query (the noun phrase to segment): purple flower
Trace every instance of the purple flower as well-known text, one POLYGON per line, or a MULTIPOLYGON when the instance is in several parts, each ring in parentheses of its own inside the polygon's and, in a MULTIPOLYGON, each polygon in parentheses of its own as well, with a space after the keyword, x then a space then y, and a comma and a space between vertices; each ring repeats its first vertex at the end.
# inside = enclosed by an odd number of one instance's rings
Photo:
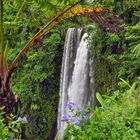
POLYGON ((86 121, 88 119, 88 115, 85 115, 83 116, 86 121))
POLYGON ((69 103, 65 104, 65 107, 71 108, 74 107, 70 104, 69 103))
POLYGON ((23 123, 27 123, 28 122, 26 117, 24 116, 22 120, 25 122, 23 123))
POLYGON ((74 105, 75 107, 75 103, 71 102, 70 102, 66 104, 65 103, 65 107, 68 107, 70 110, 74 105))
POLYGON ((24 116, 23 118, 19 117, 18 118, 16 121, 16 122, 20 123, 18 122, 24 121, 24 123, 27 123, 28 122, 26 117, 24 116))
POLYGON ((67 116, 63 116, 63 121, 67 121, 68 120, 67 116))
POLYGON ((74 105, 72 106, 77 105, 75 103, 71 102, 68 103, 72 105, 74 105))
POLYGON ((16 122, 20 122, 22 119, 23 118, 19 117, 18 118, 16 121, 16 122))
POLYGON ((69 115, 68 114, 68 118, 71 118, 73 116, 69 115))
POLYGON ((75 120, 73 117, 69 120, 72 122, 76 121, 75 120))
POLYGON ((78 124, 82 123, 81 122, 81 120, 79 119, 75 122, 78 124))
POLYGON ((84 111, 80 111, 80 114, 83 115, 84 113, 84 111))
POLYGON ((13 136, 10 136, 10 140, 13 140, 13 136))
POLYGON ((82 114, 83 116, 84 112, 84 107, 81 107, 80 110, 80 114, 82 114))

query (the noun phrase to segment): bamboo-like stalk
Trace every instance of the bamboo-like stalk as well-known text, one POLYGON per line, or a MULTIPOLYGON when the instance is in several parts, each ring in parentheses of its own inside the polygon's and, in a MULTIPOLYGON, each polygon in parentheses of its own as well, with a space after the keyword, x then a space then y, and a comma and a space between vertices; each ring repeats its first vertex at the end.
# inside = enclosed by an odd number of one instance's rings
POLYGON ((0 0, 0 73, 1 75, 0 76, 3 77, 3 59, 4 55, 3 52, 4 54, 4 49, 3 36, 3 0, 0 0))
POLYGON ((15 70, 16 64, 19 60, 29 48, 33 45, 35 40, 47 33, 49 30, 50 32, 50 29, 56 25, 57 24, 54 24, 54 25, 52 24, 56 22, 56 23, 60 23, 58 21, 58 19, 64 15, 65 15, 65 13, 69 11, 74 7, 83 1, 85 0, 80 0, 80 1, 71 6, 67 8, 61 13, 53 19, 46 25, 37 33, 33 36, 30 40, 22 49, 15 58, 9 68, 9 75, 10 73, 10 76, 13 71, 14 68, 15 70), (53 25, 54 26, 52 26, 50 25, 53 25), (48 27, 52 27, 50 28, 48 27))

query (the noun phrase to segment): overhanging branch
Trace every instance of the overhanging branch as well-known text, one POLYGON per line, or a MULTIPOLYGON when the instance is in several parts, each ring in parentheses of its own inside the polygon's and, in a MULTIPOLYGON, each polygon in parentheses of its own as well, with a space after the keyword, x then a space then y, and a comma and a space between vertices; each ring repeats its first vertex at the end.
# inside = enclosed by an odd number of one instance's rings
POLYGON ((13 61, 9 68, 9 75, 10 73, 10 76, 13 71, 14 68, 15 70, 16 64, 19 60, 29 48, 33 45, 35 40, 40 37, 42 36, 51 30, 51 28, 52 28, 62 20, 61 16, 62 17, 64 15, 74 7, 76 6, 84 0, 80 0, 80 1, 73 5, 67 8, 61 13, 53 19, 46 25, 37 33, 32 37, 32 38, 23 48, 18 54, 13 61))
POLYGON ((11 75, 16 66, 16 65, 19 60, 28 50, 35 42, 37 39, 41 37, 45 34, 46 34, 55 26, 60 22, 65 19, 75 16, 85 16, 90 18, 94 21, 98 23, 100 27, 112 32, 116 32, 116 33, 120 32, 120 30, 114 22, 115 20, 113 22, 113 15, 107 15, 105 10, 103 8, 99 7, 83 7, 79 4, 84 0, 81 0, 75 4, 65 9, 53 19, 47 24, 37 33, 33 36, 30 40, 23 48, 18 54, 13 61, 9 68, 9 75, 11 75))

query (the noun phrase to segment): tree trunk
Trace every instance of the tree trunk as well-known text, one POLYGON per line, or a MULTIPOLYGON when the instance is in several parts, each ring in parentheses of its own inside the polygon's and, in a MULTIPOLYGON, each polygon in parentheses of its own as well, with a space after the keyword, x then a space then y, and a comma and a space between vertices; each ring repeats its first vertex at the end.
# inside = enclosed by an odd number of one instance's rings
POLYGON ((10 81, 11 78, 9 74, 8 76, 8 69, 6 59, 4 56, 4 42, 3 35, 4 37, 3 33, 4 35, 3 31, 4 33, 3 26, 3 0, 0 0, 0 110, 2 109, 7 114, 11 114, 15 105, 15 97, 11 90, 11 86, 10 81))

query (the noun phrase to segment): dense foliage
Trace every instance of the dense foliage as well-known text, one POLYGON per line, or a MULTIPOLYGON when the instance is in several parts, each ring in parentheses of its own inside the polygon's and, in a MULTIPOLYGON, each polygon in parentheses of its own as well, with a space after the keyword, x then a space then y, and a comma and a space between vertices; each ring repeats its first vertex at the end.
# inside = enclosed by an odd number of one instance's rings
MULTIPOLYGON (((40 39, 36 41, 32 49, 30 49, 28 53, 23 56, 21 60, 17 65, 18 69, 13 76, 12 81, 12 89, 18 97, 19 101, 19 110, 18 115, 26 114, 28 118, 28 129, 26 129, 26 134, 29 139, 44 139, 46 138, 51 139, 54 137, 56 129, 57 108, 58 100, 59 84, 62 54, 63 52, 63 44, 67 28, 71 26, 77 26, 77 23, 73 22, 73 20, 68 20, 67 24, 61 24, 56 28, 52 30, 49 34, 40 39)), ((19 51, 35 33, 53 17, 59 11, 67 4, 73 3, 75 1, 62 1, 58 2, 53 0, 48 2, 42 1, 29 1, 26 0, 22 1, 4 1, 4 23, 6 46, 8 58, 8 63, 10 64, 19 51)))
POLYGON ((102 106, 101 107, 97 107, 96 110, 95 110, 90 107, 89 108, 90 112, 87 119, 83 119, 79 124, 75 123, 70 123, 68 126, 67 130, 66 130, 64 139, 67 140, 71 139, 78 140, 83 140, 88 139, 86 140, 99 139, 107 139, 116 140, 121 139, 126 140, 130 139, 132 140, 136 140, 140 139, 140 114, 139 93, 139 87, 140 81, 138 81, 131 86, 127 82, 123 80, 124 83, 121 83, 121 86, 123 86, 124 90, 120 90, 114 91, 112 96, 107 96, 107 95, 102 98, 100 94, 98 92, 97 97, 102 106), (127 89, 130 88, 129 90, 127 89))
MULTIPOLYGON (((87 121, 80 124, 81 130, 77 129, 72 125, 68 130, 68 134, 72 135, 79 134, 76 136, 86 138, 93 128, 95 128, 96 134, 94 133, 91 137, 98 138, 103 137, 115 139, 119 137, 119 133, 124 134, 125 131, 134 135, 125 134, 126 139, 138 136, 139 138, 139 131, 136 127, 139 120, 135 114, 137 111, 136 101, 137 94, 133 96, 129 91, 123 91, 125 87, 118 87, 119 83, 119 78, 127 79, 131 84, 136 81, 138 76, 140 76, 140 24, 139 20, 140 16, 139 7, 140 0, 98 0, 91 3, 84 2, 83 5, 91 5, 104 7, 108 9, 110 13, 118 14, 122 20, 124 31, 118 35, 106 32, 98 27, 98 25, 94 24, 95 28, 90 30, 91 36, 90 45, 91 52, 95 54, 96 62, 96 90, 102 94, 107 94, 112 95, 109 99, 105 100, 106 105, 94 111, 95 115, 90 117, 87 121), (133 100, 133 105, 129 105, 129 100, 133 100), (110 121, 114 116, 116 118, 114 122, 110 121), (104 130, 102 135, 98 136, 102 129, 104 130), (114 127, 114 131, 112 133, 109 129, 114 127), (124 118, 127 113, 128 118, 124 118), (113 115, 114 111, 114 108, 116 116, 113 115), (130 129, 130 125, 134 126, 130 129), (113 122, 116 124, 112 126, 113 122), (130 114, 133 114, 131 118, 130 114)), ((28 127, 26 130, 27 139, 53 139, 56 132, 56 125, 57 111, 59 87, 61 64, 65 36, 66 32, 69 27, 81 27, 92 23, 87 18, 75 17, 61 23, 48 34, 37 40, 27 54, 25 54, 17 65, 18 69, 14 74, 12 78, 12 89, 19 99, 19 108, 18 115, 21 116, 26 114, 28 119, 28 127)), ((6 55, 8 55, 8 64, 10 64, 20 50, 36 32, 67 5, 73 4, 77 0, 51 0, 47 1, 43 0, 4 0, 4 30, 6 51, 6 55)), ((7 136, 9 139, 8 128, 3 123, 3 121, 0 121, 2 125, 1 134, 7 132, 7 136)))
POLYGON ((89 30, 90 34, 90 39, 89 43, 91 52, 95 55, 96 63, 96 91, 101 93, 104 97, 103 99, 98 93, 97 96, 98 101, 103 107, 97 107, 95 110, 89 107, 92 113, 89 114, 89 119, 85 121, 86 120, 81 120, 81 123, 79 124, 71 122, 68 122, 68 127, 65 133, 64 139, 74 139, 78 140, 91 139, 126 139, 140 139, 140 134, 139 130, 140 126, 139 113, 139 93, 140 89, 139 80, 137 80, 140 75, 140 49, 139 45, 140 41, 140 34, 139 29, 140 25, 139 23, 140 19, 139 10, 140 5, 138 0, 136 1, 104 1, 100 0, 102 1, 97 1, 96 5, 102 5, 105 7, 109 8, 111 12, 113 12, 121 17, 123 24, 123 31, 120 35, 109 33, 97 27, 92 28, 89 30), (130 82, 134 86, 130 86, 126 81, 122 80, 125 84, 120 83, 120 78, 123 78, 130 82), (126 84, 130 89, 126 89, 126 84))
POLYGON ((35 137, 44 137, 44 138, 49 135, 53 124, 55 125, 56 123, 56 115, 58 99, 59 79, 60 67, 61 59, 59 51, 61 50, 61 41, 59 33, 59 31, 55 30, 50 37, 49 37, 43 41, 41 45, 42 48, 41 48, 37 51, 33 49, 27 54, 27 60, 26 64, 25 64, 15 73, 13 81, 13 89, 20 99, 21 108, 20 109, 20 114, 27 114, 29 121, 29 132, 28 137, 34 138, 35 137), (19 76, 21 77, 19 81, 19 76))
POLYGON ((24 126, 25 128, 25 123, 27 123, 28 122, 26 117, 24 116, 23 118, 19 117, 17 120, 15 116, 11 115, 8 117, 4 119, 5 113, 4 114, 1 110, 0 115, 0 139, 3 140, 7 140, 11 139, 9 140, 15 139, 19 139, 23 138, 21 137, 21 133, 24 126), (8 124, 7 122, 8 119, 8 124))
MULTIPOLYGON (((94 30, 90 30, 91 36, 90 46, 91 50, 95 55, 96 59, 96 83, 97 91, 98 91, 103 94, 106 93, 110 94, 110 91, 117 89, 118 85, 118 81, 120 77, 126 79, 132 83, 136 80, 139 75, 140 77, 140 64, 139 53, 140 49, 139 45, 140 41, 139 39, 140 35, 139 28, 140 26, 139 21, 140 17, 139 12, 138 6, 139 7, 138 1, 134 1, 131 3, 123 1, 123 7, 121 10, 121 2, 117 1, 116 5, 118 8, 116 12, 116 13, 120 14, 121 19, 122 17, 123 25, 123 32, 120 34, 114 34, 106 32, 105 31, 101 29, 96 27, 94 30)), ((111 6, 110 4, 112 10, 113 12, 113 5, 111 6)), ((104 3, 106 7, 108 3, 104 3)))

